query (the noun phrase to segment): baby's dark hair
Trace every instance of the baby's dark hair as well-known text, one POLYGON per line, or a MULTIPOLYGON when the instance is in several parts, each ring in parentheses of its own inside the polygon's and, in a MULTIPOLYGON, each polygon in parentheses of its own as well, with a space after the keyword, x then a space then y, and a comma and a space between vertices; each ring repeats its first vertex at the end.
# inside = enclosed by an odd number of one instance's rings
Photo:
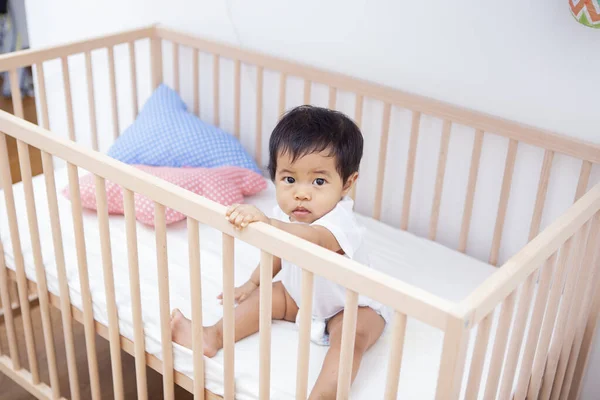
POLYGON ((268 168, 272 180, 274 180, 277 167, 277 156, 281 154, 288 154, 292 157, 292 161, 309 154, 330 150, 330 156, 335 157, 337 171, 341 177, 344 184, 353 173, 358 171, 363 152, 363 137, 357 125, 343 113, 329 109, 307 105, 303 105, 289 110, 281 119, 272 132, 269 143, 269 163, 268 168))

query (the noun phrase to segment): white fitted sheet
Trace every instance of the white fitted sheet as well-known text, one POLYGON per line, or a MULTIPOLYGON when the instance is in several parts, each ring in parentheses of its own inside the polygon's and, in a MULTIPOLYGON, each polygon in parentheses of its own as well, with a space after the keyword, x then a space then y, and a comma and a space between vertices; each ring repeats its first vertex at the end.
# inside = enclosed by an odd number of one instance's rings
MULTIPOLYGON (((455 251, 366 217, 359 216, 360 221, 367 227, 366 239, 370 248, 373 267, 452 301, 461 300, 496 269, 492 266, 455 251)), ((434 399, 443 336, 443 332, 410 318, 407 325, 398 398, 407 399, 434 399)), ((154 230, 138 223, 138 241, 143 320, 147 351, 161 358, 159 306, 154 230)), ((297 329, 293 323, 274 321, 272 331, 271 397, 275 399, 293 399, 295 395, 297 329)), ((222 317, 222 308, 215 298, 222 288, 221 256, 221 234, 208 226, 200 226, 203 311, 204 325, 212 324, 222 317)), ((116 297, 121 335, 133 340, 133 330, 124 218, 120 216, 110 216, 110 227, 116 297)), ((182 221, 168 227, 168 249, 171 308, 179 307, 189 317, 191 313, 186 223, 182 221)), ((389 347, 389 333, 387 329, 382 337, 365 356, 351 392, 351 398, 363 399, 383 398, 389 347)), ((84 221, 88 265, 95 320, 107 325, 107 317, 101 254, 96 213, 84 209, 84 221)), ((258 334, 236 343, 235 351, 236 398, 251 399, 258 397, 258 334)), ((38 221, 49 290, 55 294, 59 293, 44 179, 40 176, 34 178, 38 221)), ((59 208, 71 301, 73 305, 81 309, 81 298, 70 202, 59 193, 59 208)), ((14 190, 27 277, 36 282, 22 184, 16 184, 14 190)), ((260 255, 258 250, 236 239, 235 248, 235 285, 243 283, 258 263, 260 255)), ((223 394, 223 358, 221 350, 213 359, 206 359, 206 388, 217 394, 223 394)), ((14 257, 11 245, 3 194, 0 198, 0 232, 9 268, 14 269, 14 257)), ((189 376, 193 377, 193 363, 191 351, 175 344, 175 369, 189 376)), ((314 384, 327 349, 311 344, 309 386, 314 384)), ((270 182, 268 190, 246 200, 268 212, 274 205, 274 190, 270 182)), ((67 182, 66 169, 56 171, 57 188, 60 192, 67 182)))

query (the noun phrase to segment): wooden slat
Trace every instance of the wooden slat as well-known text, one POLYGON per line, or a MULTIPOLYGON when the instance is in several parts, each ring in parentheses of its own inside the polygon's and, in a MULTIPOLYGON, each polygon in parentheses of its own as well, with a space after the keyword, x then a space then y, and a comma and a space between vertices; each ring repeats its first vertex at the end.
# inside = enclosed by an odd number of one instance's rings
POLYGON ((354 120, 356 124, 359 128, 362 128, 362 122, 363 110, 364 100, 362 96, 360 95, 356 95, 355 102, 354 120))
POLYGON ((478 398, 480 389, 483 367, 488 346, 494 313, 492 312, 479 323, 475 345, 471 362, 468 380, 465 397, 465 400, 473 400, 478 398))
POLYGON ((280 118, 282 117, 285 112, 286 108, 286 99, 287 79, 287 75, 283 73, 281 74, 280 75, 279 96, 279 109, 278 113, 280 118))
POLYGON ((38 121, 39 125, 46 129, 49 129, 49 116, 46 91, 44 70, 42 61, 39 63, 35 64, 37 85, 38 93, 38 98, 40 106, 40 111, 41 119, 38 121))
POLYGON ((516 157, 517 152, 518 142, 514 140, 510 140, 505 166, 499 204, 498 209, 489 261, 490 264, 497 265, 506 214, 510 192, 516 157))
POLYGON ((131 41, 132 42, 128 42, 128 46, 130 59, 130 77, 131 81, 132 101, 132 113, 134 120, 137 116, 139 107, 138 101, 137 76, 136 56, 135 49, 135 42, 131 41))
POLYGON ((521 289, 519 299, 517 305, 517 310, 515 314, 515 321, 513 325, 503 370, 502 379, 500 385, 498 398, 503 399, 508 399, 512 393, 513 386, 517 365, 523 342, 527 320, 529 316, 534 288, 538 275, 537 271, 530 275, 524 283, 521 289))
POLYGON ((314 277, 312 272, 302 269, 302 286, 301 299, 303 306, 298 312, 300 313, 299 318, 300 323, 298 345, 297 369, 296 382, 296 399, 307 399, 307 393, 310 345, 310 335, 312 316, 312 308, 314 277))
POLYGON ((0 241, 0 300, 3 312, 3 317, 9 349, 10 359, 12 363, 12 368, 15 370, 21 370, 21 365, 19 357, 18 344, 15 332, 14 321, 12 311, 12 302, 9 293, 9 281, 7 271, 7 267, 5 263, 5 255, 2 241, 0 241))
POLYGON ((14 115, 20 118, 24 118, 23 106, 18 74, 17 70, 14 69, 9 71, 9 75, 11 91, 13 110, 14 115))
POLYGON ((505 299, 502 305, 498 324, 496 332, 488 374, 486 380, 486 386, 484 394, 484 399, 495 399, 496 397, 500 375, 505 355, 508 336, 514 309, 516 294, 516 290, 505 299))
POLYGON ((259 369, 259 398, 263 400, 271 399, 270 390, 271 348, 272 290, 273 268, 273 256, 265 251, 261 251, 260 272, 260 293, 259 348, 260 352, 259 369))
POLYGON ((590 280, 589 284, 586 288, 586 292, 583 298, 584 304, 579 314, 578 320, 576 323, 576 331, 573 342, 573 345, 568 358, 568 364, 566 369, 564 381, 562 386, 560 398, 566 400, 569 396, 573 384, 573 380, 575 376, 575 371, 580 354, 585 329, 587 321, 592 317, 590 313, 594 299, 594 295, 597 291, 600 281, 600 271, 598 271, 598 264, 600 252, 600 248, 596 248, 595 256, 592 262, 593 276, 590 280))
POLYGON ((193 93, 193 104, 194 114, 199 117, 200 114, 200 102, 199 81, 200 77, 199 70, 199 50, 194 48, 192 56, 192 65, 193 75, 192 79, 193 93))
POLYGON ((234 366, 234 353, 235 331, 234 308, 234 241, 233 237, 223 233, 222 238, 223 254, 223 332, 224 372, 225 376, 224 381, 224 399, 229 400, 233 400, 235 395, 234 366))
MULTIPOLYGON (((529 329, 525 345, 525 349, 521 360, 521 364, 517 381, 517 386, 514 392, 514 400, 524 400, 532 368, 534 357, 546 306, 552 278, 556 269, 558 256, 558 252, 556 252, 548 260, 542 270, 538 284, 538 288, 529 325, 529 329)), ((556 274, 556 279, 561 280, 564 271, 558 271, 556 274)))
POLYGON ((165 399, 174 400, 174 372, 173 349, 170 325, 170 307, 168 261, 166 228, 165 207, 161 204, 154 202, 154 218, 156 237, 156 250, 158 277, 158 281, 160 312, 162 355, 163 369, 162 373, 163 377, 163 395, 165 399))
MULTIPOLYGON (((364 101, 362 95, 356 95, 355 102, 354 120, 359 129, 362 129, 362 125, 363 105, 364 101)), ((350 196, 354 201, 356 198, 357 180, 353 185, 351 191, 350 196)))
POLYGON ((63 84, 65 96, 67 119, 69 138, 74 141, 76 140, 75 129, 74 124, 73 105, 71 88, 70 79, 68 60, 67 56, 61 57, 62 66, 63 84))
POLYGON ((50 315, 47 284, 41 249, 41 240, 39 232, 32 179, 31 165, 29 154, 29 145, 17 139, 17 146, 25 198, 27 217, 37 281, 42 323, 42 327, 44 335, 44 341, 52 391, 55 398, 60 397, 60 390, 56 360, 52 326, 50 315))
MULTIPOLYGON (((310 242, 298 241, 296 237, 265 224, 253 224, 245 228, 249 231, 243 238, 249 245, 261 248, 279 258, 284 258, 294 264, 301 264, 308 270, 349 289, 356 291, 376 301, 392 304, 394 309, 435 327, 443 327, 448 314, 455 308, 455 304, 428 292, 347 258, 341 257, 330 251, 310 242)), ((91 173, 102 176, 111 182, 153 199, 169 208, 180 210, 187 215, 228 235, 239 234, 224 217, 225 207, 178 187, 115 160, 103 154, 91 150, 55 135, 50 135, 43 129, 6 113, 0 120, 0 132, 5 132, 30 144, 70 162, 75 162, 91 173)), ((559 235, 551 225, 548 234, 557 240, 568 234, 600 201, 600 187, 589 191, 574 208, 557 220, 563 224, 559 235)), ((493 302, 499 293, 493 290, 493 302)), ((545 251, 541 249, 540 254, 544 255, 545 251)))
POLYGON ((304 83, 304 104, 307 105, 311 104, 311 96, 312 82, 309 80, 305 80, 304 83))
POLYGON ((241 108, 240 110, 241 94, 241 64, 239 60, 235 60, 234 65, 234 134, 238 139, 240 136, 240 116, 241 108))
POLYGON ((228 45, 205 40, 186 34, 177 32, 164 27, 157 27, 157 33, 166 40, 174 40, 184 45, 200 48, 209 53, 217 53, 226 58, 239 59, 245 63, 253 65, 262 65, 267 69, 281 72, 315 82, 322 82, 341 90, 359 94, 365 97, 373 98, 441 119, 447 119, 456 124, 464 125, 532 145, 596 163, 600 163, 600 145, 570 138, 529 126, 443 102, 340 74, 289 61, 228 45))
POLYGON ((337 100, 337 90, 335 87, 331 87, 329 88, 328 101, 328 108, 333 110, 336 108, 337 100))
POLYGON ((162 39, 154 35, 151 39, 150 59, 151 67, 152 88, 155 89, 163 82, 163 71, 162 48, 162 39))
POLYGON ((388 136, 390 125, 391 104, 386 104, 384 107, 383 115, 381 139, 379 148, 378 167, 377 181, 376 185, 374 209, 373 218, 380 220, 383 196, 383 189, 384 179, 386 160, 388 140, 388 136))
POLYGON ((483 131, 477 130, 475 134, 474 142, 472 152, 467 189, 460 234, 459 239, 458 251, 462 252, 466 252, 467 241, 470 228, 471 219, 476 185, 478 174, 480 161, 483 142, 483 131))
POLYGON ((95 177, 96 198, 98 221, 98 226, 101 245, 104 281, 108 322, 111 365, 113 382, 113 387, 115 398, 120 400, 124 400, 123 385, 123 377, 121 361, 120 344, 120 340, 117 309, 115 295, 112 255, 110 237, 107 200, 105 179, 97 175, 95 177))
POLYGON ((20 307, 19 303, 19 299, 18 288, 17 279, 15 278, 10 282, 8 290, 9 290, 9 295, 13 305, 14 304, 16 303, 18 307, 20 307))
POLYGON ((173 87, 176 92, 179 92, 180 88, 180 84, 179 61, 179 44, 175 43, 173 43, 173 53, 172 51, 173 59, 173 87))
POLYGON ((407 319, 406 315, 401 313, 396 312, 395 314, 391 339, 392 343, 388 364, 388 368, 386 381, 385 398, 387 400, 395 400, 397 396, 402 359, 407 319))
POLYGON ((196 116, 200 116, 200 66, 198 58, 199 56, 198 49, 192 49, 192 87, 194 91, 194 113, 196 116))
POLYGON ((586 225, 579 230, 575 236, 575 245, 569 255, 568 268, 568 275, 565 285, 557 289, 553 287, 546 314, 546 316, 553 316, 546 318, 543 325, 540 339, 534 360, 533 368, 527 396, 530 398, 537 398, 545 371, 544 366, 549 357, 553 356, 550 339, 555 336, 562 337, 562 333, 564 329, 565 315, 571 302, 573 292, 579 272, 579 267, 581 263, 576 261, 580 258, 581 249, 584 243, 586 225), (556 311, 560 303, 560 308, 557 315, 556 311), (553 307, 550 309, 551 301, 553 307), (551 310, 554 314, 549 314, 551 310))
POLYGON ((192 343, 194 370, 194 379, 193 392, 195 400, 203 400, 205 391, 203 347, 202 300, 201 270, 200 257, 200 247, 199 226, 198 221, 192 218, 187 217, 188 243, 191 294, 192 322, 192 343))
POLYGON ((147 387, 145 345, 145 339, 143 326, 139 266, 137 239, 134 196, 133 192, 127 189, 123 189, 124 207, 124 213, 126 225, 127 248, 128 258, 130 289, 135 351, 136 381, 137 393, 137 397, 144 400, 148 398, 147 387))
POLYGON ((444 338, 436 391, 436 400, 454 400, 458 399, 460 392, 469 338, 469 331, 464 321, 454 317, 449 317, 445 329, 444 338))
POLYGON ((421 114, 416 111, 412 111, 412 117, 411 132, 410 139, 405 181, 402 211, 401 222, 400 226, 402 230, 407 230, 408 227, 410 210, 415 167, 419 130, 420 126, 421 114))
POLYGON ((67 163, 70 198, 77 257, 78 269, 82 301, 84 330, 90 382, 90 386, 92 399, 97 400, 101 398, 98 364, 96 352, 94 323, 92 303, 88 273, 86 249, 80 192, 77 167, 71 163, 67 163))
POLYGON ((444 121, 439 153, 433 201, 430 222, 429 239, 433 241, 436 239, 439 217, 443 187, 449 144, 452 123, 448 120, 444 121))
POLYGON ((534 210, 531 222, 528 241, 531 241, 539 232, 546 197, 548 186, 550 173, 554 156, 554 152, 546 150, 545 152, 540 175, 534 210))
POLYGON ((338 375, 336 400, 341 400, 348 399, 351 382, 355 340, 358 308, 358 293, 347 289, 343 315, 342 328, 341 349, 340 353, 338 375))
POLYGON ((70 309, 70 295, 67 277, 61 227, 61 222, 60 222, 53 162, 52 156, 45 152, 41 152, 45 180, 53 242, 54 251, 59 283, 59 288, 61 303, 61 312, 63 332, 65 344, 70 392, 72 399, 76 400, 80 398, 78 373, 77 368, 72 321, 72 317, 70 309))
POLYGON ((28 295, 27 281, 17 219, 10 168, 9 159, 6 141, 6 136, 0 129, 0 172, 10 233, 10 239, 12 246, 16 271, 19 301, 22 317, 29 368, 31 375, 32 383, 39 384, 39 374, 36 353, 28 295))
POLYGON ((220 125, 219 106, 220 102, 219 98, 220 92, 220 58, 218 54, 213 54, 213 123, 216 127, 220 125))
POLYGON ((575 336, 580 314, 585 309, 583 302, 594 295, 591 291, 593 286, 595 265, 593 264, 598 242, 598 235, 600 228, 600 220, 597 213, 590 223, 590 228, 586 246, 579 250, 586 253, 579 259, 582 264, 580 268, 580 272, 568 313, 569 314, 565 314, 564 327, 562 339, 556 331, 550 351, 546 374, 554 378, 550 381, 544 380, 542 391, 543 398, 546 393, 551 394, 550 399, 555 400, 559 398, 567 367, 569 356, 575 336), (557 354, 557 358, 553 359, 551 354, 557 354), (556 344, 557 350, 553 349, 556 344), (555 369, 554 373, 551 368, 555 369))
POLYGON ((90 128, 92 135, 92 145, 93 149, 97 151, 99 149, 98 132, 96 113, 95 102, 95 97, 94 92, 92 63, 90 51, 85 53, 86 77, 88 97, 88 101, 90 121, 90 128))
POLYGON ((108 47, 109 82, 112 112, 113 137, 116 141, 120 133, 119 119, 117 97, 115 66, 114 51, 114 47, 108 47))
POLYGON ((574 201, 577 201, 586 192, 589 181, 592 165, 591 161, 583 160, 581 168, 580 175, 577 187, 574 201))
POLYGON ((263 105, 263 69, 261 66, 257 66, 257 87, 256 110, 256 123, 255 146, 255 159, 258 164, 262 166, 262 137, 263 105))

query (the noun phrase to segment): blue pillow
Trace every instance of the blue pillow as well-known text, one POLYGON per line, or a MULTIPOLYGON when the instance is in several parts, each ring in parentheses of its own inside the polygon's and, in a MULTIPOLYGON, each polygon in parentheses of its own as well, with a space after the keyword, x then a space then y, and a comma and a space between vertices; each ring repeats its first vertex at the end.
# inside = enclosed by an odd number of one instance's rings
POLYGON ((114 143, 108 151, 108 155, 127 164, 178 167, 201 167, 210 168, 224 166, 235 166, 250 169, 260 174, 260 169, 235 137, 218 128, 204 122, 188 111, 186 106, 177 93, 163 83, 154 92, 145 104, 136 119, 114 143))

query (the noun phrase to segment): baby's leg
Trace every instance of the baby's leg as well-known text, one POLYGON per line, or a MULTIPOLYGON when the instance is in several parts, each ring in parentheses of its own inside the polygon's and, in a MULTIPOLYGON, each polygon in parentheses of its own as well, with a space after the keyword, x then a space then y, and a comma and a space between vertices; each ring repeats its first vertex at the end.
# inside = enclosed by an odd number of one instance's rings
MULTIPOLYGON (((327 353, 319 376, 311 392, 310 399, 335 399, 336 397, 342 331, 343 311, 331 319, 328 324, 328 329, 330 341, 330 347, 327 353)), ((369 307, 359 307, 357 315, 357 321, 356 334, 352 367, 352 382, 358 371, 363 354, 372 346, 381 335, 385 325, 385 321, 379 314, 369 307)))
MULTIPOLYGON (((260 294, 260 287, 259 290, 255 290, 249 297, 235 308, 234 319, 235 317, 235 340, 236 342, 258 331, 259 327, 260 294)), ((281 282, 274 282, 272 288, 272 319, 279 320, 295 321, 298 310, 297 306, 281 282)), ((172 314, 171 322, 172 338, 174 342, 191 349, 192 347, 192 329, 191 320, 187 319, 177 308, 172 314)), ((209 357, 213 357, 223 346, 222 340, 223 334, 223 322, 221 318, 214 326, 203 327, 203 336, 204 354, 209 357)))

